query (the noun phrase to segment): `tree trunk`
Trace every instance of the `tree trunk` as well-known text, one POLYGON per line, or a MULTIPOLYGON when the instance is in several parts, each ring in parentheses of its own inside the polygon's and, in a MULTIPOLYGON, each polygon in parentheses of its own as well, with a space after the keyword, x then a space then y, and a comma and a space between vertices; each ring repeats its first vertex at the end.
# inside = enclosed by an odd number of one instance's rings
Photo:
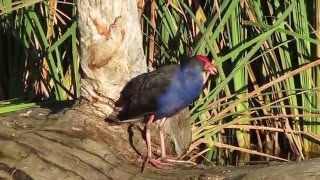
MULTIPOLYGON (((83 110, 88 114, 96 115, 103 118, 107 118, 113 111, 114 103, 119 97, 120 92, 127 82, 132 78, 147 71, 146 61, 143 53, 142 42, 142 35, 139 22, 137 6, 136 1, 128 0, 120 0, 116 1, 110 0, 102 0, 100 1, 81 1, 77 4, 79 16, 78 24, 79 24, 81 48, 81 66, 86 78, 82 79, 82 96, 89 102, 83 110)), ((179 156, 183 154, 188 149, 191 139, 191 124, 187 121, 182 121, 176 131, 170 132, 168 127, 177 126, 177 122, 168 121, 166 130, 168 139, 174 146, 169 146, 168 151, 179 156)), ((121 132, 118 136, 124 136, 129 139, 127 126, 116 126, 110 127, 106 123, 104 129, 114 129, 114 131, 121 132)), ((145 142, 141 137, 136 141, 145 142)), ((181 117, 185 117, 188 113, 184 112, 181 117)), ((158 139, 158 136, 154 136, 154 139, 158 139)), ((141 155, 146 155, 144 151, 141 155)), ((139 128, 143 131, 143 127, 139 128)))
MULTIPOLYGON (((82 96, 89 101, 86 109, 82 110, 87 113, 97 115, 103 118, 107 118, 113 111, 114 103, 119 97, 120 92, 127 82, 132 78, 147 71, 147 68, 142 46, 142 35, 139 22, 137 6, 136 2, 131 0, 121 0, 117 1, 109 0, 93 1, 79 1, 78 6, 81 49, 81 66, 86 77, 82 82, 82 96)), ((187 121, 183 121, 179 124, 181 128, 176 127, 177 130, 171 132, 170 128, 166 127, 167 137, 174 145, 169 147, 168 151, 179 156, 183 154, 188 149, 191 139, 191 124, 187 121)), ((123 133, 128 138, 127 126, 116 126, 111 128, 123 133)), ((167 126, 177 126, 177 122, 168 121, 167 126)), ((186 112, 181 115, 184 117, 188 114, 186 112)), ((137 141, 144 142, 141 138, 137 141)), ((157 136, 153 139, 158 139, 157 136)))
MULTIPOLYGON (((207 171, 202 168, 188 167, 171 170, 157 170, 147 167, 144 173, 140 173, 142 164, 146 153, 143 129, 144 125, 139 123, 133 124, 116 125, 109 122, 105 122, 102 118, 86 114, 81 110, 88 107, 84 104, 81 105, 77 104, 72 108, 63 109, 64 106, 68 108, 68 104, 57 103, 47 108, 34 108, 18 112, 11 113, 4 116, 0 116, 0 178, 7 178, 11 176, 15 179, 102 179, 114 178, 112 179, 154 179, 174 177, 178 177, 184 179, 192 177, 217 177, 214 173, 221 175, 222 170, 211 171, 207 171)), ((185 117, 171 121, 176 122, 175 131, 179 131, 179 124, 185 122, 185 117)), ((155 140, 154 147, 159 149, 159 142, 155 140)), ((154 137, 158 135, 154 127, 152 136, 154 137)), ((172 129, 168 124, 166 130, 172 129)))
POLYGON ((268 165, 233 167, 205 167, 201 166, 181 167, 177 167, 171 170, 160 170, 148 167, 145 172, 141 173, 141 166, 143 160, 139 154, 145 153, 145 145, 142 139, 142 124, 126 124, 119 126, 106 122, 100 118, 83 113, 81 109, 86 108, 85 105, 76 106, 71 109, 67 108, 63 109, 64 105, 59 103, 47 108, 34 108, 18 112, 11 113, 0 116, 0 179, 14 179, 19 180, 42 179, 46 180, 67 179, 88 179, 92 180, 99 179, 189 179, 225 179, 229 180, 246 179, 319 179, 320 158, 313 160, 296 163, 275 163, 268 165), (60 109, 52 108, 59 107, 60 109))
POLYGON ((132 78, 147 71, 147 68, 142 46, 142 35, 138 18, 137 6, 136 1, 128 0, 103 0, 99 1, 79 1, 77 5, 79 17, 78 26, 80 31, 81 63, 82 70, 86 78, 82 79, 82 96, 92 102, 93 107, 92 112, 104 118, 110 115, 113 109, 113 102, 119 98, 119 93, 128 81, 132 78))

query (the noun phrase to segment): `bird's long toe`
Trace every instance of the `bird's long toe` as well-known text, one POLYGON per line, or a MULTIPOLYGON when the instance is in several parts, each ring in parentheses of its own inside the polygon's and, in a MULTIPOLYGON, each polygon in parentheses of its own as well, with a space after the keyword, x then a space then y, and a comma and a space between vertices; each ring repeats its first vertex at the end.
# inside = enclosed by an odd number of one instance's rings
POLYGON ((172 164, 169 162, 164 162, 158 159, 152 158, 148 158, 147 163, 148 163, 155 167, 155 168, 162 169, 171 169, 173 168, 173 164, 172 164))
POLYGON ((181 164, 188 164, 197 165, 195 162, 182 160, 176 159, 164 158, 160 158, 157 160, 161 160, 159 161, 172 164, 174 163, 181 164))

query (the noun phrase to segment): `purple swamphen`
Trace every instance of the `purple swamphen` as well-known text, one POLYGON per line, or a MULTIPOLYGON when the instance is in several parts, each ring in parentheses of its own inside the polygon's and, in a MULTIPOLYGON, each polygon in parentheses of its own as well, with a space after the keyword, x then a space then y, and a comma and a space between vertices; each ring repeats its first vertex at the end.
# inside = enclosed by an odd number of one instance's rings
POLYGON ((217 69, 209 60, 206 56, 196 55, 179 64, 164 66, 152 72, 142 74, 130 80, 121 92, 121 96, 117 104, 121 109, 117 117, 119 122, 133 122, 143 119, 147 120, 146 127, 147 156, 145 163, 149 163, 157 168, 161 168, 169 164, 169 161, 166 157, 163 128, 166 118, 170 117, 176 114, 180 111, 185 108, 201 94, 203 87, 203 79, 202 72, 206 71, 212 74, 217 74, 217 69), (153 121, 160 119, 160 131, 161 161, 152 157, 150 128, 153 121))

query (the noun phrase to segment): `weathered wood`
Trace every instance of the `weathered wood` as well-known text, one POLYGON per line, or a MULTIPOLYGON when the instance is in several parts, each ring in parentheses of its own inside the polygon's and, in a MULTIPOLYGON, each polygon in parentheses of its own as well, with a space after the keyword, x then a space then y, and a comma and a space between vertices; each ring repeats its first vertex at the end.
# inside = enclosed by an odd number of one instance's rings
POLYGON ((280 163, 272 163, 268 165, 260 165, 248 166, 236 167, 230 168, 228 172, 224 175, 226 180, 236 180, 240 179, 245 180, 254 180, 258 179, 271 180, 316 180, 320 179, 320 174, 319 170, 320 166, 320 159, 309 160, 300 162, 280 163))
MULTIPOLYGON (((98 117, 85 114, 82 110, 88 107, 82 106, 68 110, 63 110, 57 113, 55 109, 34 108, 20 112, 11 113, 0 116, 0 179, 8 179, 10 178, 19 180, 32 179, 135 179, 231 179, 229 180, 239 179, 319 179, 320 158, 313 160, 296 163, 272 163, 268 165, 233 167, 205 167, 201 166, 177 167, 171 170, 163 170, 155 169, 149 166, 144 173, 140 174, 143 157, 145 154, 145 142, 142 137, 143 133, 140 131, 144 124, 126 124, 119 126, 105 121, 98 117)), ((157 131, 155 126, 152 136, 157 140, 157 131)), ((158 143, 154 143, 154 148, 158 148, 158 143)), ((178 120, 170 122, 180 122, 178 120)))
MULTIPOLYGON (((182 178, 206 176, 214 176, 213 171, 205 171, 199 168, 193 169, 188 168, 177 170, 156 170, 150 167, 146 169, 145 173, 140 173, 142 163, 146 154, 145 143, 142 132, 143 124, 131 124, 117 125, 107 122, 100 118, 83 113, 82 109, 87 108, 84 104, 73 109, 63 110, 58 113, 52 110, 37 108, 26 110, 30 113, 21 112, 17 112, 4 115, 0 117, 0 178, 7 177, 12 174, 15 179, 104 179, 111 178, 120 179, 163 178, 172 176, 182 178)), ((154 127, 152 137, 156 140, 153 145, 154 149, 159 149, 158 134, 157 127, 154 127)), ((178 126, 181 119, 174 121, 169 121, 167 129, 171 126, 178 126), (179 122, 176 124, 170 124, 170 122, 179 122)), ((180 144, 180 148, 182 147, 186 148, 188 145, 180 144)), ((174 131, 179 133, 179 127, 174 131)), ((168 148, 172 152, 174 148, 168 148)))

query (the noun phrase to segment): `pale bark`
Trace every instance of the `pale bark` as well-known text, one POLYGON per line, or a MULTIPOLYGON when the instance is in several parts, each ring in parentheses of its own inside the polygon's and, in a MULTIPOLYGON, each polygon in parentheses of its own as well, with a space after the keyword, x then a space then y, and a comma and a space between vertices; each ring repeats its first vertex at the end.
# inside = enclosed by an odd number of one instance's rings
POLYGON ((78 24, 80 32, 81 62, 81 67, 86 77, 82 81, 82 96, 94 103, 95 108, 93 112, 101 117, 107 117, 112 111, 113 102, 119 98, 119 93, 127 82, 132 78, 147 71, 146 61, 143 53, 142 42, 142 35, 139 22, 136 1, 128 0, 102 0, 98 1, 79 1, 77 5, 79 17, 78 24))

